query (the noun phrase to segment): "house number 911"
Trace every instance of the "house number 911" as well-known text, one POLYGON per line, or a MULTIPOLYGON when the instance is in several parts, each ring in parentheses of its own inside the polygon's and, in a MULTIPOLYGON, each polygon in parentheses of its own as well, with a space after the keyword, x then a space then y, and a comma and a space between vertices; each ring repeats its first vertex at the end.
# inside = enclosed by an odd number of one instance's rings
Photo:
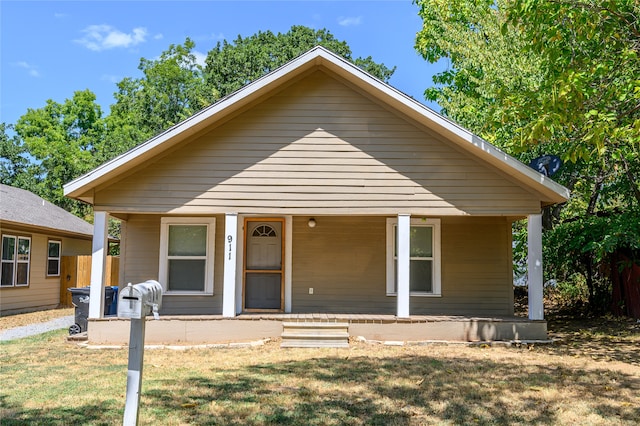
POLYGON ((229 242, 228 257, 229 255, 228 260, 231 260, 232 250, 232 245, 233 237, 230 235, 228 235, 227 238, 228 244, 229 242))

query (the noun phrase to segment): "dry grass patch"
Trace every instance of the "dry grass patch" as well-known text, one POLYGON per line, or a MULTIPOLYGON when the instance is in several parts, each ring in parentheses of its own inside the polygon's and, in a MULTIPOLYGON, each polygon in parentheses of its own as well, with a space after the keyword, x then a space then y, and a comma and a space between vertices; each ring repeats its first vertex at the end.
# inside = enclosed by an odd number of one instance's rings
POLYGON ((0 315, 0 331, 22 326, 43 322, 44 322, 66 316, 74 315, 75 308, 59 308, 61 309, 56 309, 32 312, 22 314, 0 315))
MULTIPOLYGON (((565 330, 566 339, 557 345, 517 348, 446 346, 415 346, 393 347, 355 343, 348 349, 280 349, 277 342, 254 348, 173 350, 163 349, 146 351, 140 423, 170 425, 403 425, 458 424, 547 424, 636 425, 640 420, 640 333, 632 328, 613 338, 623 342, 620 349, 602 359, 592 348, 591 340, 598 334, 594 329, 585 341, 565 330)), ((63 331, 0 344, 2 424, 77 424, 108 425, 121 423, 124 406, 128 350, 89 350, 65 342, 63 331)))

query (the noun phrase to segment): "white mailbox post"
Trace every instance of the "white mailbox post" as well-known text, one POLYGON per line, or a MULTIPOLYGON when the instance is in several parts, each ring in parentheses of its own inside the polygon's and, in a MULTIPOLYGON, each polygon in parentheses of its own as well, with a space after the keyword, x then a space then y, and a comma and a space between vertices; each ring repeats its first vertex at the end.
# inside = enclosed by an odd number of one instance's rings
POLYGON ((153 315, 155 319, 159 319, 158 310, 161 306, 162 296, 162 286, 156 281, 151 280, 134 285, 130 283, 119 292, 117 305, 118 317, 131 319, 126 396, 126 402, 123 420, 123 426, 138 425, 138 416, 142 379, 146 316, 153 315))

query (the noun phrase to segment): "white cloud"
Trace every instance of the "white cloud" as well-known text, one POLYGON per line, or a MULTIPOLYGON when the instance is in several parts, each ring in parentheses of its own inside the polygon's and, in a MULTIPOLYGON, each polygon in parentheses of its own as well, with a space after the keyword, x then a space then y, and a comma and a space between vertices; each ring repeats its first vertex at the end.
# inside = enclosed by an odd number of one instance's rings
POLYGON ((113 27, 108 25, 92 25, 82 30, 84 37, 75 41, 89 49, 95 51, 99 51, 117 48, 127 48, 137 45, 146 41, 147 32, 146 28, 140 27, 133 29, 131 33, 124 33, 113 27))
POLYGON ((153 38, 156 40, 164 39, 162 38, 164 37, 162 33, 160 33, 156 34, 153 38))
POLYGON ((103 81, 107 81, 116 84, 114 83, 118 83, 121 79, 119 76, 110 74, 104 74, 99 78, 103 81))
POLYGON ((341 26, 346 26, 344 27, 351 26, 355 26, 360 25, 362 21, 362 16, 357 16, 359 17, 342 17, 338 18, 338 24, 341 26))
POLYGON ((196 63, 199 65, 204 66, 206 65, 206 61, 207 55, 208 54, 193 50, 191 53, 195 56, 196 60, 196 63))
POLYGON ((40 74, 36 67, 24 61, 20 61, 13 64, 14 66, 25 69, 31 77, 40 77, 40 74))

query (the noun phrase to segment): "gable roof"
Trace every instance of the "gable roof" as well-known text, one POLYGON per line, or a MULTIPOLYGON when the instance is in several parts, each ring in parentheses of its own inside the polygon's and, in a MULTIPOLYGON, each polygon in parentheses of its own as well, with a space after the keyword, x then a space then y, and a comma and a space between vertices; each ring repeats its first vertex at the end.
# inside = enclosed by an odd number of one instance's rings
POLYGON ((399 113, 429 127, 463 150, 507 173, 523 186, 541 194, 543 205, 565 202, 571 194, 568 189, 527 166, 484 140, 403 93, 376 78, 339 56, 319 46, 242 88, 138 146, 65 185, 64 192, 66 196, 93 203, 93 191, 97 186, 131 170, 179 143, 188 137, 229 116, 264 95, 301 76, 320 68, 329 73, 342 78, 399 113))
POLYGON ((36 229, 40 229, 49 233, 78 236, 92 238, 93 232, 93 225, 75 216, 63 209, 26 190, 0 184, 0 221, 4 225, 9 224, 36 229))

